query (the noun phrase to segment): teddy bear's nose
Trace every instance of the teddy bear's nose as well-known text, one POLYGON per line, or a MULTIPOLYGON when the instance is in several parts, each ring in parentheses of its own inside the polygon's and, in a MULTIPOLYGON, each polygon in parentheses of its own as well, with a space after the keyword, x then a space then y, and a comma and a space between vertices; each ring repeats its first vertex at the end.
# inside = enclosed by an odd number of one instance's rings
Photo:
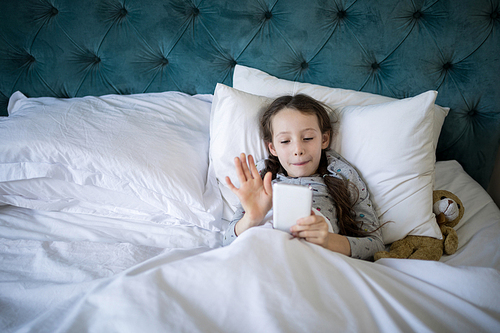
POLYGON ((448 200, 448 204, 450 205, 454 203, 453 202, 452 200, 448 200))

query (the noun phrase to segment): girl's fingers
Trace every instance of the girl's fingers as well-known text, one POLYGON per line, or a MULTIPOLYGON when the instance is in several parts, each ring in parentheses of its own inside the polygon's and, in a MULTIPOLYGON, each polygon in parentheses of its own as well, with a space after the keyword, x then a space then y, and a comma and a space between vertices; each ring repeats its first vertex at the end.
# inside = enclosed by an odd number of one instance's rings
POLYGON ((226 176, 225 178, 226 182, 227 185, 232 192, 234 192, 238 190, 238 188, 236 188, 232 182, 231 183, 230 177, 226 176))
POLYGON ((317 241, 322 241, 327 237, 328 233, 327 231, 317 230, 304 230, 306 231, 292 232, 292 236, 305 239, 308 241, 316 242, 317 241))
POLYGON ((248 155, 248 164, 247 159, 245 153, 241 153, 239 157, 234 157, 234 163, 237 175, 240 183, 253 179, 261 179, 257 169, 252 155, 248 155))
POLYGON ((246 156, 244 153, 241 153, 240 158, 243 171, 247 180, 251 179, 253 178, 250 171, 247 163, 246 156))
POLYGON ((263 184, 265 191, 267 194, 272 196, 272 174, 271 172, 267 172, 264 177, 263 182, 263 184))
POLYGON ((308 226, 300 225, 296 225, 291 227, 290 231, 296 233, 307 231, 317 232, 319 231, 323 231, 323 228, 319 226, 308 226))
POLYGON ((295 237, 310 239, 311 238, 318 238, 315 231, 302 231, 294 233, 295 237))
POLYGON ((248 155, 248 162, 252 176, 255 179, 260 179, 261 177, 255 163, 255 161, 252 155, 248 155))
POLYGON ((289 229, 293 232, 300 232, 305 230, 316 231, 328 231, 328 226, 324 220, 324 219, 320 217, 315 215, 313 215, 297 220, 297 224, 293 226, 289 229))
POLYGON ((242 164, 240 159, 239 157, 235 157, 234 160, 235 169, 238 179, 240 182, 241 183, 245 181, 246 181, 246 177, 242 168, 242 164))
POLYGON ((319 216, 315 215, 311 215, 306 217, 298 219, 297 221, 297 225, 305 225, 303 226, 312 225, 318 223, 318 224, 323 223, 323 218, 319 216))

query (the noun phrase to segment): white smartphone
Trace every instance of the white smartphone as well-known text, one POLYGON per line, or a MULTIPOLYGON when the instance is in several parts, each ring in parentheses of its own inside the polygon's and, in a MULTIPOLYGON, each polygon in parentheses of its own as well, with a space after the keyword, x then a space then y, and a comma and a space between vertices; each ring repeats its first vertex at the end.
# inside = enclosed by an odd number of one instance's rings
POLYGON ((311 215, 312 203, 312 189, 307 186, 279 183, 273 183, 273 228, 285 231, 290 233, 290 227, 296 224, 296 221, 301 218, 311 215))

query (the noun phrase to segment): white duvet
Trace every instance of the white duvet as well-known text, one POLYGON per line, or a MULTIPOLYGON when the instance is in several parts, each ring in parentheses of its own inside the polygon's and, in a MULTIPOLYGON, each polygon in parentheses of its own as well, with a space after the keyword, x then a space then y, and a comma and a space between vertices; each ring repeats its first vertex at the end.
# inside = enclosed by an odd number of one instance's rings
POLYGON ((289 234, 266 228, 255 228, 243 234, 230 247, 220 248, 220 234, 191 227, 167 228, 163 226, 124 221, 112 226, 111 221, 74 215, 36 212, 20 208, 6 207, 0 209, 0 330, 8 332, 219 332, 376 332, 445 332, 450 331, 500 332, 500 255, 500 211, 481 187, 467 176, 456 162, 442 162, 437 165, 436 187, 449 190, 461 197, 467 212, 457 228, 460 242, 458 252, 452 256, 444 256, 440 262, 390 259, 385 259, 372 263, 349 258, 297 239, 290 239, 289 234))

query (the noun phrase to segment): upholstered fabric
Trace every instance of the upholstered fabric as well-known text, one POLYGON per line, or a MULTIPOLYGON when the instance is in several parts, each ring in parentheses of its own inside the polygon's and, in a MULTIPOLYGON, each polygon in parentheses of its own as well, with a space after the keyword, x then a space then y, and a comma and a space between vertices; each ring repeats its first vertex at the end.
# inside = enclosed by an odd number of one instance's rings
POLYGON ((189 93, 213 93, 217 81, 231 86, 232 71, 236 63, 261 69, 280 78, 376 93, 399 98, 413 96, 430 89, 439 91, 436 103, 451 108, 440 138, 437 156, 439 160, 456 159, 484 188, 488 184, 500 138, 500 6, 498 0, 329 0, 204 0, 5 0, 0 2, 0 113, 5 116, 9 95, 18 90, 31 97, 42 96, 69 97, 115 93, 122 94, 178 90, 189 93))

